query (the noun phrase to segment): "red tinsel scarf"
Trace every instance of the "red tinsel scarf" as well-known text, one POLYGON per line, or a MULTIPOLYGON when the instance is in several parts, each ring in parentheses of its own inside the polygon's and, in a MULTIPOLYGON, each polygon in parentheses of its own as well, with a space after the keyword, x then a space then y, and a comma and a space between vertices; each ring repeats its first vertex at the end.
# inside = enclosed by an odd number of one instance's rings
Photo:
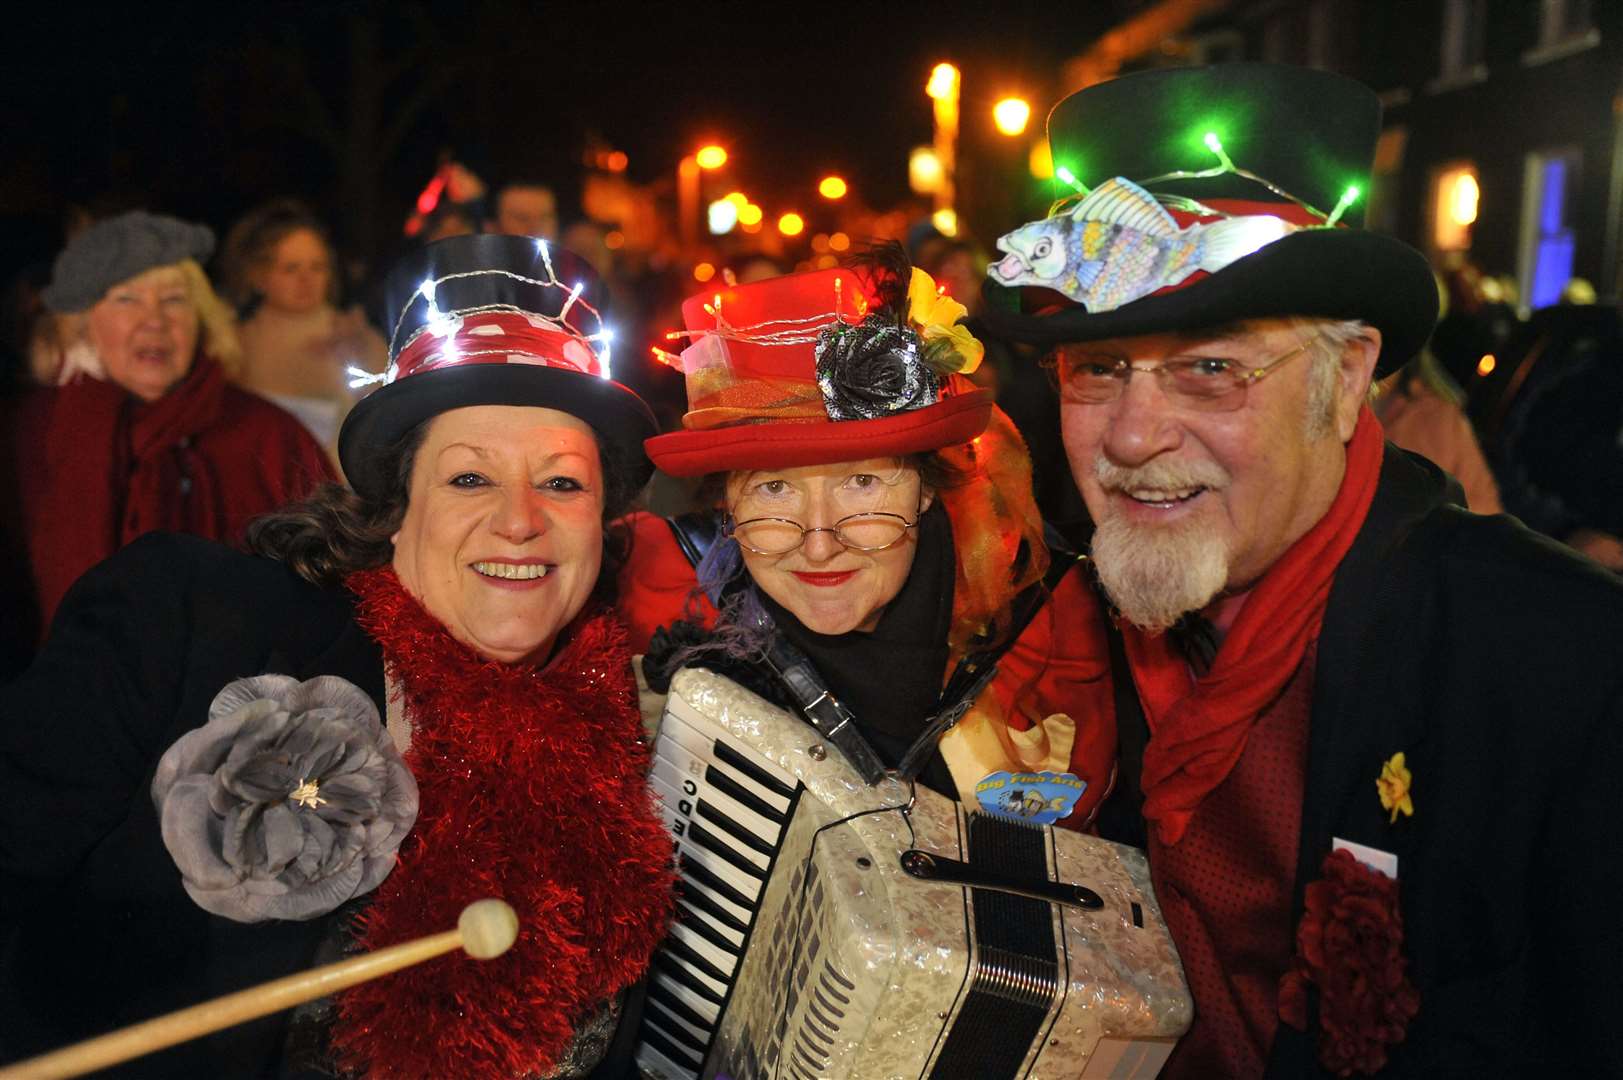
POLYGON ((656 812, 645 781, 649 752, 643 742, 625 630, 607 613, 576 620, 571 637, 545 668, 488 661, 458 642, 409 595, 388 567, 350 575, 360 625, 381 645, 387 672, 402 685, 413 730, 407 760, 420 788, 420 817, 401 849, 399 865, 377 890, 358 924, 359 945, 370 951, 453 928, 464 905, 484 897, 502 897, 517 910, 521 930, 512 950, 484 963, 455 953, 345 991, 332 1039, 342 1065, 378 1077, 513 1078, 546 1074, 569 1044, 577 1024, 642 973, 667 926, 672 892, 671 841, 656 812))

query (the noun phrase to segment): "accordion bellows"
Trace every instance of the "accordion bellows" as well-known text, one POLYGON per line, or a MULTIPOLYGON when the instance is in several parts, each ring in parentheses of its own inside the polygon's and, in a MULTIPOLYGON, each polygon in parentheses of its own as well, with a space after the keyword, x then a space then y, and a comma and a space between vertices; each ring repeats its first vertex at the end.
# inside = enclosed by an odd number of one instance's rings
POLYGON ((659 1080, 791 1078, 1153 1076, 1191 1020, 1191 999, 1139 851, 1076 833, 964 812, 960 805, 922 788, 907 815, 908 791, 893 780, 871 788, 806 724, 721 676, 691 668, 676 675, 660 730, 652 782, 676 839, 683 880, 678 921, 653 968, 637 1060, 644 1073, 659 1080), (920 880, 903 871, 899 855, 910 847, 973 865, 999 867, 1089 887, 1104 901, 1101 909, 1085 910, 998 891, 920 880))

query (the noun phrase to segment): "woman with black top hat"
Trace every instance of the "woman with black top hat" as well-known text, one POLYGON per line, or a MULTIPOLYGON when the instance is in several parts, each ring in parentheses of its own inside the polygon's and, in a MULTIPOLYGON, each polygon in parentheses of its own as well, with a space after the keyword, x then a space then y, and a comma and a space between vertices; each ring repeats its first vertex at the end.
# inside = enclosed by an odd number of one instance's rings
POLYGON ((620 606, 656 691, 676 666, 695 664, 716 669, 796 712, 800 707, 781 679, 756 662, 779 640, 787 643, 851 714, 865 754, 977 809, 1083 828, 1110 787, 1115 752, 1104 639, 1083 629, 1062 638, 1050 631, 1056 606, 1092 606, 1076 558, 1050 557, 1031 492, 1031 460, 1010 422, 964 375, 981 360, 981 344, 957 323, 964 311, 896 249, 880 248, 858 266, 780 277, 690 299, 683 309, 691 345, 680 354, 690 402, 682 430, 654 437, 645 445, 656 466, 675 476, 710 476, 715 512, 672 522, 635 514, 635 544, 621 579, 620 606), (696 566, 688 558, 705 526, 720 533, 696 566))
POLYGON ((606 340, 579 261, 520 238, 479 235, 433 244, 396 269, 391 281, 391 363, 381 386, 347 417, 339 447, 353 491, 333 488, 255 525, 252 558, 197 539, 160 535, 141 540, 90 573, 66 598, 54 635, 32 670, 0 695, 0 879, 5 953, 0 980, 0 1059, 9 1060, 304 969, 335 952, 378 948, 452 928, 463 905, 487 895, 506 898, 521 920, 516 947, 482 966, 449 956, 346 992, 335 1001, 244 1025, 127 1064, 124 1076, 276 1076, 339 1068, 376 1075, 498 1077, 618 1075, 625 1066, 615 1035, 626 987, 636 981, 668 917, 669 845, 649 802, 626 636, 598 587, 612 580, 604 523, 622 511, 651 471, 639 444, 654 428, 643 402, 608 377, 606 340))

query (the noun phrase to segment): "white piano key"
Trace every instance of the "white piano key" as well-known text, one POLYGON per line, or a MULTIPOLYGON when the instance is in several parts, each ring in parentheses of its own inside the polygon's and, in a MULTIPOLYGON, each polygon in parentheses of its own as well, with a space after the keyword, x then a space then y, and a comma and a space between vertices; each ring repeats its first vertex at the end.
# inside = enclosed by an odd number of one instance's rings
POLYGON ((707 1020, 713 1029, 720 1016, 721 1007, 656 968, 652 969, 653 981, 658 983, 686 1006, 707 1020))
POLYGON ((739 960, 738 956, 726 952, 678 920, 671 925, 671 936, 682 941, 707 961, 723 973, 729 983, 736 971, 739 960))

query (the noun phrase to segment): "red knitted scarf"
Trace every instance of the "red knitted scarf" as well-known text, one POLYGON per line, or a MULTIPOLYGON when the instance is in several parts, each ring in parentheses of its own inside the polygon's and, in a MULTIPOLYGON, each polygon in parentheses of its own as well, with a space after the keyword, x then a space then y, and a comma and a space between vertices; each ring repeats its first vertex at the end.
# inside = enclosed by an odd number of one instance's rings
MULTIPOLYGON (((186 440, 218 421, 226 381, 219 364, 200 354, 190 373, 157 401, 142 404, 114 383, 83 376, 56 391, 42 458, 51 473, 29 538, 43 616, 47 623, 66 590, 85 571, 137 537, 155 529, 193 532, 214 539, 233 539, 210 530, 208 520, 183 520, 176 496, 180 474, 179 453, 186 440)), ((213 507, 220 501, 206 469, 192 475, 191 505, 213 507)))
POLYGON ((1143 812, 1165 844, 1177 844, 1200 802, 1227 777, 1243 752, 1256 718, 1279 694, 1298 667, 1309 643, 1318 636, 1334 575, 1364 521, 1378 484, 1384 441, 1379 423, 1366 405, 1347 448, 1347 469, 1340 489, 1328 512, 1269 569, 1252 590, 1207 673, 1197 681, 1166 635, 1150 635, 1126 623, 1123 627, 1127 654, 1152 735, 1145 749, 1141 782, 1145 797, 1143 812))
POLYGON ((406 759, 420 788, 420 817, 400 850, 400 864, 378 889, 359 921, 359 945, 369 951, 453 928, 464 905, 484 897, 503 897, 517 912, 521 927, 515 947, 493 961, 475 961, 457 952, 354 988, 341 994, 333 1041, 342 1065, 376 1077, 446 1077, 503 1079, 546 1074, 570 1042, 577 1024, 642 973, 666 928, 672 903, 671 840, 657 816, 645 779, 650 754, 643 742, 625 630, 610 613, 584 616, 545 668, 485 660, 457 641, 402 586, 391 567, 351 574, 359 624, 381 645, 387 672, 402 685, 412 736, 406 759))

